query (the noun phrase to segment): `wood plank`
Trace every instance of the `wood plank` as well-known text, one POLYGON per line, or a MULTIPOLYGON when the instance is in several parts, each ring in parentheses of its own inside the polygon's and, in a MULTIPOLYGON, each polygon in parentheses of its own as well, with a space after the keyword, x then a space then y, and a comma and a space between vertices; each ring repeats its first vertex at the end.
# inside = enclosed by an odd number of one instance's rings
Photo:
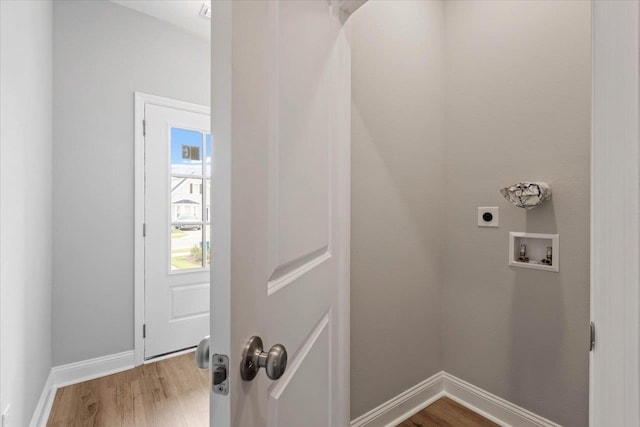
POLYGON ((413 416, 399 424, 398 427, 499 427, 498 425, 465 407, 461 405, 449 398, 443 397, 413 416))
POLYGON ((191 427, 209 427, 209 378, 208 371, 201 371, 196 367, 193 352, 141 366, 127 371, 58 389, 47 425, 49 427, 91 427, 106 426, 191 427))

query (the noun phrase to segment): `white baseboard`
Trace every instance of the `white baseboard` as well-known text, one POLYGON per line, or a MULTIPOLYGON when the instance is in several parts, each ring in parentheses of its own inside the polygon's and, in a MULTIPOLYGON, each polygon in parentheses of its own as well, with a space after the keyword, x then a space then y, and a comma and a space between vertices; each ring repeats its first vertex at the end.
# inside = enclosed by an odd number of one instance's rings
POLYGON ((53 373, 51 370, 44 385, 42 392, 28 427, 37 427, 46 426, 55 396, 56 388, 54 385, 53 377, 53 373))
POLYGON ((126 370, 134 368, 134 351, 128 351, 115 354, 54 367, 52 370, 54 383, 57 388, 86 381, 120 372, 126 370))
POLYGON ((531 412, 508 401, 447 373, 444 373, 444 394, 466 407, 498 424, 503 426, 532 427, 561 427, 561 426, 545 418, 531 412))
POLYGON ((350 423, 350 427, 388 427, 395 426, 423 409, 441 397, 446 396, 490 420, 504 427, 561 427, 557 424, 518 406, 443 371, 438 373, 354 420, 350 423))
POLYGON ((427 406, 443 396, 444 385, 443 384, 443 372, 439 372, 388 401, 350 422, 350 427, 371 427, 394 426, 407 418, 423 409, 427 406))
POLYGON ((31 427, 45 427, 49 417, 55 397, 58 388, 98 378, 134 368, 134 351, 127 351, 120 353, 96 358, 54 367, 52 368, 45 384, 40 398, 29 425, 31 427))

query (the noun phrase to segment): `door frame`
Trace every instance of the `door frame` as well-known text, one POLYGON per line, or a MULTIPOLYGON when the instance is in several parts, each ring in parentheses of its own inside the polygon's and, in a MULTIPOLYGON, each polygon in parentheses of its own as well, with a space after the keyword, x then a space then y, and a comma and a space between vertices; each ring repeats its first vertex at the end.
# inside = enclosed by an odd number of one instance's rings
POLYGON ((153 105, 202 114, 211 115, 210 107, 164 97, 134 91, 134 234, 134 365, 138 366, 144 363, 144 345, 143 328, 145 321, 145 242, 143 233, 145 220, 145 193, 144 189, 145 171, 145 146, 144 123, 146 105, 153 105))
POLYGON ((640 120, 639 95, 640 3, 636 0, 624 2, 601 1, 593 0, 592 5, 592 130, 591 153, 591 291, 590 316, 595 325, 596 345, 590 355, 589 421, 591 426, 612 425, 628 426, 640 425, 640 271, 640 201, 639 134, 640 120))
MULTIPOLYGON (((590 319, 595 325, 597 339, 594 350, 590 352, 589 375, 589 425, 595 427, 610 424, 630 426, 640 425, 640 64, 640 0, 616 1, 591 0, 592 58, 592 93, 590 248, 590 319)), ((352 13, 368 0, 344 0, 341 5, 345 12, 352 13)))

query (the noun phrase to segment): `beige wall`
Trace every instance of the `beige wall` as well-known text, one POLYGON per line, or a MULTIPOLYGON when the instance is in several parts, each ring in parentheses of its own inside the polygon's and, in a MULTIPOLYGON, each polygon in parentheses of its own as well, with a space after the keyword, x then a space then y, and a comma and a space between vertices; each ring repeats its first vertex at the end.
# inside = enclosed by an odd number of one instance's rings
POLYGON ((442 369, 536 413, 567 426, 586 426, 588 414, 589 226, 590 50, 590 7, 587 1, 451 1, 443 2, 408 2, 370 1, 353 15, 353 83, 352 293, 352 414, 355 418, 442 369), (507 264, 508 231, 559 233, 562 255, 560 273, 510 268, 507 264), (555 194, 551 202, 529 212, 508 205, 497 189, 522 180, 549 181, 555 194), (500 229, 476 227, 477 206, 500 206, 500 229), (393 366, 380 361, 390 354, 393 366), (444 54, 445 74, 440 65, 444 54), (444 108, 444 129, 440 119, 444 108))
POLYGON ((355 418, 426 378, 441 370, 441 306, 440 283, 441 246, 443 242, 444 196, 442 190, 444 182, 443 111, 443 6, 441 1, 370 2, 353 14, 352 85, 352 199, 351 414, 355 418))
POLYGON ((445 371, 565 426, 586 426, 588 421, 589 227, 590 79, 590 3, 585 1, 481 1, 447 1, 445 10, 446 33, 447 227, 445 265, 443 350, 445 371), (507 267, 508 231, 560 233, 561 262, 559 274, 507 267), (552 201, 530 212, 510 206, 497 192, 500 187, 526 179, 550 182, 554 195, 552 201), (500 206, 500 228, 476 228, 477 206, 500 206))

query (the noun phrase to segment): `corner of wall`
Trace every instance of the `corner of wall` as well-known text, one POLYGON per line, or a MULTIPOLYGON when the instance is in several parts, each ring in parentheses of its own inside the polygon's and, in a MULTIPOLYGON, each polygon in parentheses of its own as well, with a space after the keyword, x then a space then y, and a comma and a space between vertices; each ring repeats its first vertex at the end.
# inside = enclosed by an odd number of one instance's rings
POLYGON ((37 408, 42 389, 46 386, 52 363, 51 348, 52 249, 51 245, 52 221, 51 215, 52 197, 51 177, 52 163, 52 49, 53 1, 39 2, 0 2, 0 69, 0 114, 1 128, 0 163, 0 227, 2 234, 0 245, 0 395, 0 412, 10 406, 11 425, 27 426, 37 408))

